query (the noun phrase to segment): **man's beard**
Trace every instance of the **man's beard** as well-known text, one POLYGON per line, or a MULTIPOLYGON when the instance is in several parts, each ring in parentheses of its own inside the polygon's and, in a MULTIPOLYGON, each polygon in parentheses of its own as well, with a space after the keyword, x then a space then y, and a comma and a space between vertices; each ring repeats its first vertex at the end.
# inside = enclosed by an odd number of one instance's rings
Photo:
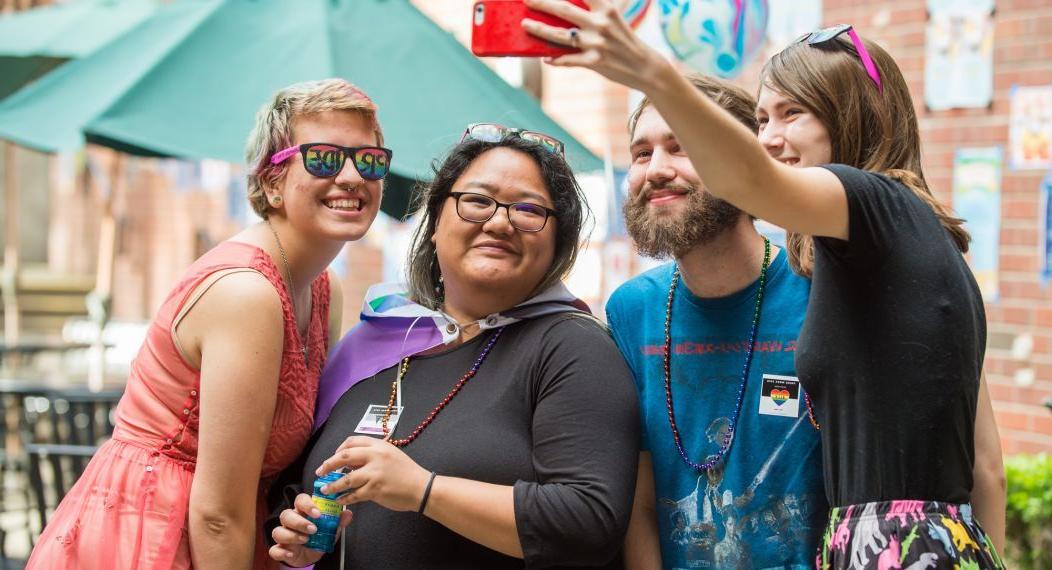
POLYGON ((623 208, 627 229, 633 239, 640 254, 657 259, 682 256, 695 246, 709 242, 726 230, 734 226, 742 215, 742 211, 724 200, 714 197, 696 186, 667 184, 656 186, 647 183, 637 195, 626 201, 623 208), (658 215, 648 204, 647 195, 656 190, 685 191, 686 208, 674 215, 658 215))

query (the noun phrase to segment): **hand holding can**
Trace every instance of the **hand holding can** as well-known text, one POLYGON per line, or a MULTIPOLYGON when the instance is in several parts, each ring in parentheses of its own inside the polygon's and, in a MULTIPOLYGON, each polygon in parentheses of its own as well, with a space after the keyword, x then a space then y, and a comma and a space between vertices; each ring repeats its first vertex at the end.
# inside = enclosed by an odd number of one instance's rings
MULTIPOLYGON (((281 525, 273 529, 272 536, 276 544, 269 550, 270 558, 288 565, 295 567, 316 563, 324 552, 305 547, 307 542, 320 530, 314 520, 322 515, 321 511, 314 502, 311 495, 301 493, 295 498, 293 507, 282 511, 279 518, 281 525)), ((338 527, 334 533, 333 539, 352 521, 352 512, 341 508, 338 527)))
POLYGON ((349 491, 333 493, 323 493, 322 488, 327 484, 338 480, 345 474, 340 471, 333 471, 315 479, 311 501, 320 513, 315 517, 311 517, 311 521, 316 525, 317 531, 309 537, 304 547, 326 553, 332 552, 336 537, 340 529, 341 514, 345 507, 336 500, 349 491))

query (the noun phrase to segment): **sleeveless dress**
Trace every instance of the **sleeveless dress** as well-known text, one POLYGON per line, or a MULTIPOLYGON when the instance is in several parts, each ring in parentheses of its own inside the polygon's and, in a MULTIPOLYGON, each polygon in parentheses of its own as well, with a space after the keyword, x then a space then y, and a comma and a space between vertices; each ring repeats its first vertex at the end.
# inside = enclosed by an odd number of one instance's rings
POLYGON ((276 404, 261 473, 230 472, 229 476, 259 487, 254 569, 278 567, 267 557, 260 524, 266 512, 263 500, 271 480, 300 454, 311 434, 320 371, 324 365, 328 335, 329 279, 325 271, 312 284, 312 309, 307 337, 309 362, 304 362, 290 298, 278 267, 266 252, 250 244, 225 241, 201 257, 190 267, 162 305, 131 368, 126 390, 117 408, 113 438, 103 444, 48 523, 28 561, 27 569, 184 569, 192 567, 189 543, 188 510, 198 445, 200 373, 185 361, 171 335, 175 326, 200 295, 189 298, 199 284, 216 272, 255 271, 265 276, 279 293, 284 316, 284 342, 276 404))

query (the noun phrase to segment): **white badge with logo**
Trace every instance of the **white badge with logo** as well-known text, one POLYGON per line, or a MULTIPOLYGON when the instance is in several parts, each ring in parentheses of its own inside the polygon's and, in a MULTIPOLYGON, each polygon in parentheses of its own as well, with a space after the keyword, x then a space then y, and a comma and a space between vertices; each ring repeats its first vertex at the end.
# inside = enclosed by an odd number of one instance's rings
MULTIPOLYGON (((363 417, 355 429, 354 433, 362 434, 384 436, 382 420, 387 410, 387 405, 372 404, 374 405, 369 405, 363 417)), ((387 423, 388 433, 393 432, 404 407, 395 407, 392 411, 387 423)))
POLYGON ((799 416, 800 402, 800 386, 798 377, 764 374, 762 384, 760 396, 759 413, 761 414, 795 418, 799 416))

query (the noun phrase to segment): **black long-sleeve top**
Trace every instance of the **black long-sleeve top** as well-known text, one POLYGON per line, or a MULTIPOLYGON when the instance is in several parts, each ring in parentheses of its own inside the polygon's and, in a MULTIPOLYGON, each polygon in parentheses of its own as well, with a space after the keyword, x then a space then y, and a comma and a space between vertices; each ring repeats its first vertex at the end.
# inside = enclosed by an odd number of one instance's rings
MULTIPOLYGON (((588 318, 563 314, 537 318, 507 326, 476 375, 405 451, 418 464, 441 475, 514 486, 515 520, 526 560, 518 560, 479 545, 414 512, 393 512, 371 502, 353 506, 355 517, 347 531, 346 568, 497 568, 620 567, 619 554, 630 516, 638 458, 638 408, 630 372, 605 329, 588 318)), ((396 373, 394 366, 352 387, 343 395, 303 456, 290 470, 300 485, 275 487, 275 511, 267 530, 297 491, 312 489, 315 469, 355 430, 370 404, 386 405, 396 373)), ((404 437, 426 416, 470 367, 493 332, 487 332, 452 350, 431 356, 414 357, 402 382, 403 411, 393 437, 404 437)), ((339 567, 338 549, 315 565, 320 570, 339 567)))

